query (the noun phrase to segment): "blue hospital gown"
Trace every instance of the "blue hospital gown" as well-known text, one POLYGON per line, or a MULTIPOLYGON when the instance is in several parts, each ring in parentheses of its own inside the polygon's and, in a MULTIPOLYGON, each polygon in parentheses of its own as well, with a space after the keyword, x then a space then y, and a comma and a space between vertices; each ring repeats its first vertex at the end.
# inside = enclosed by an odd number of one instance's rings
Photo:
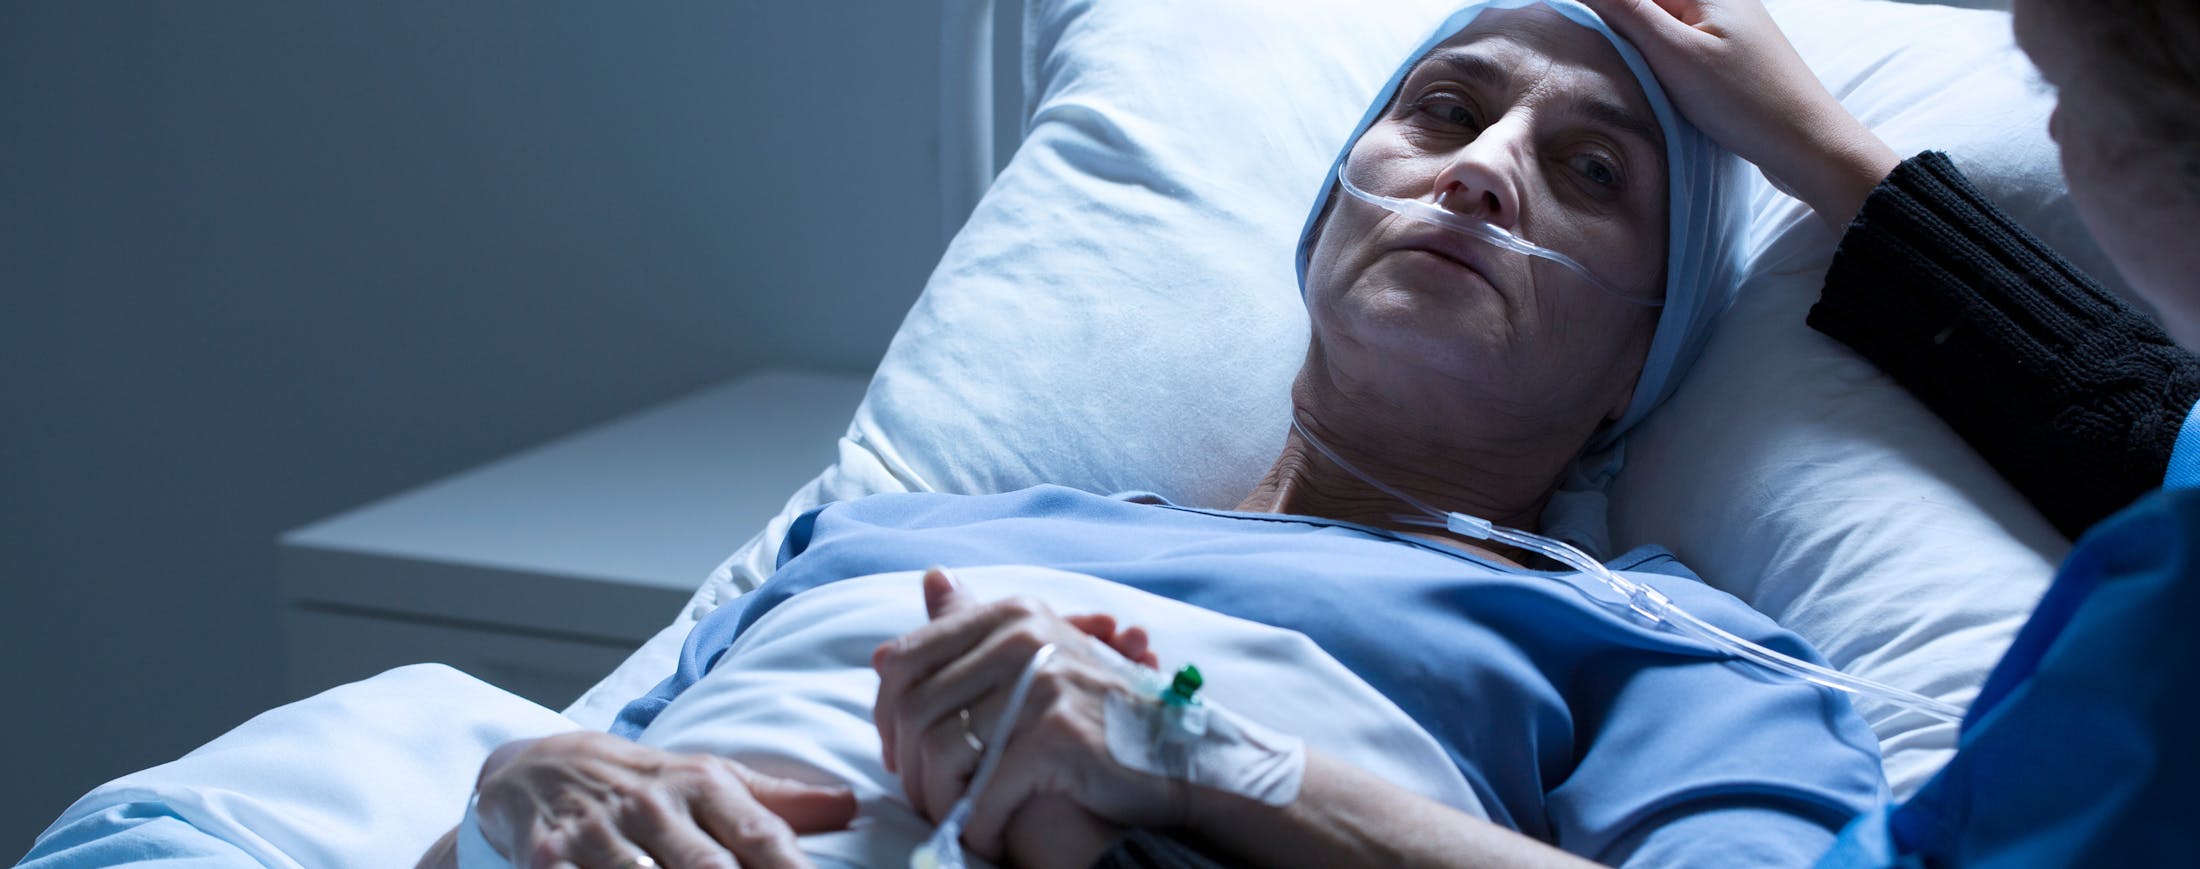
MULTIPOLYGON (((746 626, 789 596, 841 579, 937 566, 1029 564, 1088 574, 1236 617, 1300 631, 1393 702, 1443 745, 1495 821, 1594 860, 1652 865, 1809 865, 1846 823, 1885 798, 1877 742, 1843 697, 1812 687, 1768 680, 1669 632, 1622 620, 1581 596, 1573 576, 1499 567, 1452 548, 1361 526, 1305 517, 1198 510, 1043 486, 994 496, 885 495, 825 506, 793 522, 769 582, 707 616, 690 635, 673 677, 623 709, 613 731, 631 737, 708 668, 746 626)), ((1713 624, 1800 657, 1818 659, 1805 643, 1739 601, 1704 585, 1664 550, 1645 547, 1611 561, 1713 624)))

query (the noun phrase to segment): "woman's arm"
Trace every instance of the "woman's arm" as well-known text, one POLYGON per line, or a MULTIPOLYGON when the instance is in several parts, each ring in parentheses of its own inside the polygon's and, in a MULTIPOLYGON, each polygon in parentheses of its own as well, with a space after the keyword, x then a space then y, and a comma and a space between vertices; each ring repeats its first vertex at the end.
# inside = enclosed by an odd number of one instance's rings
POLYGON ((1944 156, 1931 153, 1903 162, 1833 98, 1802 61, 1757 0, 1584 0, 1640 49, 1685 115, 1724 145, 1754 163, 1845 235, 1809 325, 1849 345, 1903 385, 1960 434, 2062 532, 2072 537, 2161 483, 2178 434, 2200 393, 2200 360, 2174 345, 2152 320, 2102 289, 1995 208, 1944 156))
POLYGON ((1817 79, 1758 0, 1581 0, 1638 49, 1678 109, 1700 130, 1761 170, 1777 186, 1805 203, 1837 231, 1857 213, 1874 187, 1900 163, 1898 155, 1844 107, 1817 79))
POLYGON ((1872 195, 1843 238, 1820 300, 1807 319, 1812 327, 1845 343, 1893 377, 1958 432, 2062 532, 2072 537, 2160 485, 2179 432, 2200 393, 2200 358, 2174 344, 2154 321, 2090 280, 1991 204, 1943 154, 1928 152, 1903 163, 1872 195))
POLYGON ((1526 836, 1427 799, 1318 752, 1309 752, 1301 793, 1292 803, 1278 807, 1215 790, 1194 788, 1187 804, 1186 829, 1252 865, 1321 867, 1349 865, 1416 867, 1587 867, 1596 865, 1526 836))

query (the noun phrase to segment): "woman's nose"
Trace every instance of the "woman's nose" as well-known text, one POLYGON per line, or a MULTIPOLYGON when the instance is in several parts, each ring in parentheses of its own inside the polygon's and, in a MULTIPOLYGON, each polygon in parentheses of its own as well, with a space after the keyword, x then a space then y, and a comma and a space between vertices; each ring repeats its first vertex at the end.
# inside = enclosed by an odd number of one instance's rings
POLYGON ((1482 220, 1508 230, 1517 229, 1521 199, 1520 182, 1526 144, 1517 131, 1502 123, 1487 128, 1470 143, 1460 149, 1435 179, 1435 196, 1440 207, 1482 220))

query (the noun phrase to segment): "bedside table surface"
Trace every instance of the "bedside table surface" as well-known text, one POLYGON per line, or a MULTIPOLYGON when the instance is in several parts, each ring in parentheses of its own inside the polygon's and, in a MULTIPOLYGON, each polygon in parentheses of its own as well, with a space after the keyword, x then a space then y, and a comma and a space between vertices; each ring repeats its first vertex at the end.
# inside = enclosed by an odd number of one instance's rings
MULTIPOLYGON (((307 551, 349 554, 395 563, 415 562, 686 592, 698 587, 716 565, 778 513, 788 497, 831 463, 867 381, 860 377, 774 369, 756 373, 390 497, 290 532, 280 540, 287 555, 307 551)), ((312 577, 292 577, 290 596, 318 598, 312 577)), ((364 604, 355 593, 337 595, 364 604)))

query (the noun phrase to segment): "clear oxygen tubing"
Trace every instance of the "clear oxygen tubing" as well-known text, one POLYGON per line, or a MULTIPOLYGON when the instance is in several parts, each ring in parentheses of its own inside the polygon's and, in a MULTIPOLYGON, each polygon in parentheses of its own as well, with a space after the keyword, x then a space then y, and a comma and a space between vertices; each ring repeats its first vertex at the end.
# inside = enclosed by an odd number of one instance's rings
POLYGON ((1574 271, 1592 285, 1612 296, 1631 303, 1654 307, 1664 305, 1662 297, 1646 297, 1627 293, 1593 274, 1584 265, 1562 253, 1533 244, 1496 225, 1455 212, 1436 202, 1396 198, 1371 193, 1354 184, 1341 168, 1336 177, 1342 189, 1356 199, 1406 218, 1459 232, 1501 249, 1544 259, 1574 271))
POLYGON ((962 869, 966 866, 959 838, 977 799, 991 778, 1036 676, 1057 650, 1056 644, 1048 643, 1035 652, 1014 684, 1001 715, 985 743, 980 762, 964 794, 954 805, 931 837, 911 852, 910 865, 913 869, 962 869))
POLYGON ((1653 625, 1662 625, 1777 675, 1861 697, 1867 697, 1942 720, 1961 722, 1963 709, 1906 690, 1792 657, 1741 637, 1690 614, 1654 588, 1618 574, 1578 548, 1557 539, 1496 525, 1485 519, 1437 509, 1360 471, 1310 432, 1293 417, 1292 427, 1306 442, 1339 467, 1373 487, 1427 515, 1394 517, 1409 524, 1443 528, 1470 538, 1495 542, 1538 553, 1599 581, 1619 596, 1621 601, 1606 600, 1583 591, 1583 596, 1608 608, 1627 612, 1653 625))

